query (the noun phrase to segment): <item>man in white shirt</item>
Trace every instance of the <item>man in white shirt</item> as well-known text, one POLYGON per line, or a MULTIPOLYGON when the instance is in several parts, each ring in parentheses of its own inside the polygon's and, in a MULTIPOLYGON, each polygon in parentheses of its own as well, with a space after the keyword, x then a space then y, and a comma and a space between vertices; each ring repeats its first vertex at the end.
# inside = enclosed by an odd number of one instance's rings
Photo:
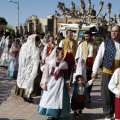
MULTIPOLYGON (((87 81, 91 80, 92 68, 94 60, 97 54, 98 46, 93 40, 92 36, 92 32, 91 31, 87 31, 84 33, 85 41, 80 44, 77 49, 76 55, 75 56, 75 60, 77 60, 79 58, 83 58, 85 62, 87 71, 87 81)), ((89 101, 85 101, 87 102, 91 102, 90 99, 91 98, 90 94, 92 87, 92 85, 87 88, 87 89, 89 97, 89 101)))
POLYGON ((105 120, 111 120, 112 115, 113 117, 114 111, 114 95, 108 88, 108 84, 110 80, 112 75, 117 68, 120 67, 120 27, 116 25, 112 27, 111 32, 111 38, 102 42, 99 48, 99 50, 94 62, 93 67, 93 69, 92 78, 96 78, 97 76, 97 71, 101 64, 103 64, 102 76, 101 89, 101 94, 103 105, 103 111, 105 115, 105 120))
POLYGON ((77 46, 76 41, 77 40, 73 39, 73 35, 71 30, 67 30, 66 32, 66 36, 68 36, 60 42, 59 47, 62 47, 64 50, 64 59, 68 64, 68 74, 69 78, 70 78, 72 74, 71 73, 73 72, 74 64, 74 59, 76 52, 76 48, 77 46))

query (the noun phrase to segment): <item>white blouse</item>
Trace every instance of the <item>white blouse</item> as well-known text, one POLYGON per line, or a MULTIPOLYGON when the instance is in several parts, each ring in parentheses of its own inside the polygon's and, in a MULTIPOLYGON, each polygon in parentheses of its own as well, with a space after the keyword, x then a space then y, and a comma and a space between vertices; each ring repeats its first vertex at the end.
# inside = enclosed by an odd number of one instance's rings
MULTIPOLYGON (((68 52, 72 52, 72 41, 70 40, 68 40, 68 52)), ((62 47, 63 49, 63 45, 62 41, 59 43, 59 47, 62 47)))
POLYGON ((118 74, 120 74, 119 71, 120 73, 120 68, 119 68, 115 70, 110 81, 108 85, 108 87, 110 90, 112 92, 119 98, 118 94, 120 91, 117 86, 117 85, 120 80, 118 78, 118 74), (119 80, 119 81, 118 82, 118 80, 119 80))
MULTIPOLYGON (((75 59, 76 59, 80 57, 81 59, 82 55, 82 45, 80 44, 77 49, 76 56, 75 54, 75 59)), ((88 57, 93 57, 93 49, 92 45, 94 45, 92 43, 88 43, 88 57)))

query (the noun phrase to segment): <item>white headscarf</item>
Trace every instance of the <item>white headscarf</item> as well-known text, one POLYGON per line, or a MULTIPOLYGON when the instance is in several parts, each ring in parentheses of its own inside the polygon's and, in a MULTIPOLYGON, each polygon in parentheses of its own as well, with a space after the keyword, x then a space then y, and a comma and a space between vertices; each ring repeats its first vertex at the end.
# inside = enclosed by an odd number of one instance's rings
POLYGON ((46 34, 41 41, 41 44, 46 45, 47 41, 46 40, 46 36, 51 36, 48 34, 46 34))
POLYGON ((28 53, 26 54, 28 55, 30 53, 33 55, 36 51, 38 48, 35 44, 35 40, 36 34, 32 34, 34 35, 30 35, 27 40, 26 45, 26 49, 28 53))

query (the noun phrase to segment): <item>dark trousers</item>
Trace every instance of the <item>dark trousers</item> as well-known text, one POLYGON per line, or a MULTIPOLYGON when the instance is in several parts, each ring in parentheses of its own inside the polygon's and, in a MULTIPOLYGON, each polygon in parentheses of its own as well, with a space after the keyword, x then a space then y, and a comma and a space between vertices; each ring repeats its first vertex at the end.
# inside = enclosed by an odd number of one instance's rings
MULTIPOLYGON (((86 66, 87 74, 87 81, 91 80, 92 68, 93 67, 90 67, 86 66)), ((92 89, 92 85, 91 84, 88 88, 87 86, 87 93, 89 97, 89 101, 91 97, 90 94, 92 89)))
POLYGON ((115 109, 114 111, 115 105, 115 95, 108 89, 108 85, 110 80, 112 76, 112 74, 103 73, 102 76, 101 90, 101 94, 103 106, 103 111, 105 115, 105 117, 109 118, 113 116, 115 109))
POLYGON ((73 61, 66 61, 68 65, 68 78, 71 79, 72 71, 74 63, 73 61))

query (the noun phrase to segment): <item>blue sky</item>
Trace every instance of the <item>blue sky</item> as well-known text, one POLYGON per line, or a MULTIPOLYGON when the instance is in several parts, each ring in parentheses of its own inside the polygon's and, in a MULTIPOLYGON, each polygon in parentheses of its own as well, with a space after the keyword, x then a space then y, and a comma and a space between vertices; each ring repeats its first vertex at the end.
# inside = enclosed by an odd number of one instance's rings
MULTIPOLYGON (((34 14, 38 16, 40 19, 40 17, 42 18, 46 18, 48 14, 54 14, 54 12, 56 9, 59 13, 59 11, 57 7, 58 1, 63 2, 65 3, 66 7, 70 8, 70 5, 72 0, 19 0, 19 4, 20 8, 19 13, 20 11, 19 19, 20 23, 22 23, 23 24, 28 17, 34 14)), ((18 17, 17 12, 18 14, 17 4, 15 4, 8 1, 10 0, 0 0, 0 17, 4 17, 8 23, 8 24, 12 26, 16 26, 18 23, 18 17)), ((104 2, 104 6, 102 12, 103 13, 105 13, 107 8, 107 4, 108 2, 112 3, 111 16, 113 16, 115 14, 119 15, 120 5, 120 0, 103 0, 104 2)), ((91 0, 92 5, 95 4, 95 7, 94 7, 97 12, 98 10, 100 0, 91 0)), ((76 2, 76 7, 79 8, 80 0, 73 0, 74 2, 75 4, 76 2)), ((88 0, 84 0, 85 2, 86 4, 88 0)), ((16 0, 11 0, 14 1, 18 1, 16 0)))

